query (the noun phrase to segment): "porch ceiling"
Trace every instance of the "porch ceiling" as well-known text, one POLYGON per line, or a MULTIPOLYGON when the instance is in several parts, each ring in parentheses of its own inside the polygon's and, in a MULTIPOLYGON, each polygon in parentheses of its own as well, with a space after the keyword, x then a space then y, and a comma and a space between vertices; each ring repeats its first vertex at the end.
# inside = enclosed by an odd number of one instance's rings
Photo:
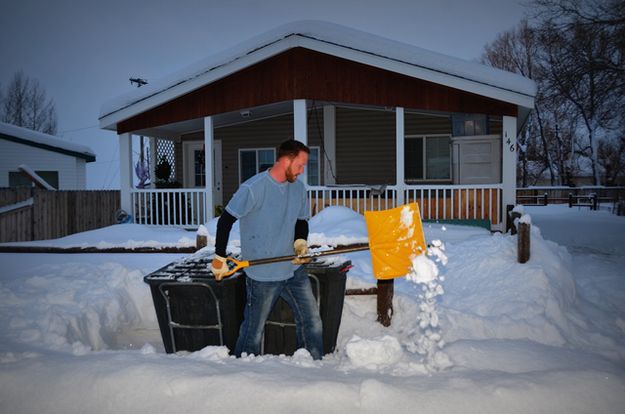
MULTIPOLYGON (((271 117, 287 114, 293 112, 293 105, 292 101, 285 101, 276 103, 248 108, 215 115, 212 116, 214 128, 217 128, 249 122, 271 117)), ((187 120, 168 124, 153 128, 147 128, 133 131, 134 134, 148 136, 164 138, 176 138, 182 135, 204 130, 204 118, 194 118, 196 119, 187 120)), ((312 103, 308 101, 309 108, 312 103)))

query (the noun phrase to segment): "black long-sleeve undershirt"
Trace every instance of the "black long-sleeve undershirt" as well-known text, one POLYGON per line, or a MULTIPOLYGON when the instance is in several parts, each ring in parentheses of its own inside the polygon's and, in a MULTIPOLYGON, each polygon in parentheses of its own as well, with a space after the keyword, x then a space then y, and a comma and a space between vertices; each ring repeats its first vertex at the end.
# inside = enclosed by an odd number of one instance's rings
MULTIPOLYGON (((226 257, 227 252, 226 252, 230 231, 237 219, 225 210, 218 220, 216 232, 215 251, 216 255, 223 257, 226 257)), ((308 220, 298 219, 295 224, 294 235, 294 240, 301 239, 307 240, 309 229, 308 220)))

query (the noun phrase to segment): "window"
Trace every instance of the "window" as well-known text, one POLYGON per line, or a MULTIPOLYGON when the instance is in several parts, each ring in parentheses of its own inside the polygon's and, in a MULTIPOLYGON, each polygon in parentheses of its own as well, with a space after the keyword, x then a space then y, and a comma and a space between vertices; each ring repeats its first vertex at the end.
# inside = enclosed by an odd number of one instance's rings
MULTIPOLYGON (((31 187, 35 185, 30 179, 20 172, 16 171, 12 172, 9 172, 9 188, 26 187, 31 187)), ((59 186, 58 171, 36 171, 34 172, 43 179, 49 184, 58 190, 59 186)))
POLYGON ((275 158, 275 150, 272 148, 265 148, 261 149, 251 149, 239 150, 240 181, 240 184, 253 176, 253 175, 266 170, 274 164, 275 158))
POLYGON ((315 186, 320 185, 320 152, 319 147, 310 147, 310 152, 307 167, 307 181, 308 185, 315 186))
POLYGON ((405 140, 404 156, 405 174, 405 181, 409 183, 411 182, 427 180, 451 180, 451 172, 450 163, 451 159, 450 140, 450 136, 407 136, 405 140))
POLYGON ((488 135, 488 127, 487 116, 482 114, 454 114, 452 118, 453 136, 467 136, 488 135))

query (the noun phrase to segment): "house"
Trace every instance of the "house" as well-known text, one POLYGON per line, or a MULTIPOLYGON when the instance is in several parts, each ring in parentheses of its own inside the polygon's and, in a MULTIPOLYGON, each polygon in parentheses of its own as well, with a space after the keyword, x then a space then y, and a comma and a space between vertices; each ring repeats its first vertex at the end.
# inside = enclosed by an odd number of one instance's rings
POLYGON ((308 144, 312 150, 306 176, 301 176, 308 186, 311 214, 329 205, 346 205, 358 211, 391 207, 412 201, 418 201, 424 220, 487 220, 493 229, 502 229, 506 205, 515 203, 517 136, 532 109, 536 90, 535 82, 518 75, 326 22, 306 21, 287 24, 199 62, 186 69, 105 103, 101 109, 100 128, 116 131, 120 140, 122 205, 139 223, 196 226, 214 215, 215 208, 225 204, 242 181, 273 164, 276 145, 290 136, 308 144), (181 188, 132 189, 132 135, 150 136, 152 164, 166 163, 181 188))
POLYGON ((75 190, 86 189, 86 163, 95 161, 96 157, 88 147, 63 140, 55 136, 0 122, 0 187, 9 187, 13 188, 33 185, 32 181, 22 172, 26 170, 35 173, 53 187, 59 190, 75 190))

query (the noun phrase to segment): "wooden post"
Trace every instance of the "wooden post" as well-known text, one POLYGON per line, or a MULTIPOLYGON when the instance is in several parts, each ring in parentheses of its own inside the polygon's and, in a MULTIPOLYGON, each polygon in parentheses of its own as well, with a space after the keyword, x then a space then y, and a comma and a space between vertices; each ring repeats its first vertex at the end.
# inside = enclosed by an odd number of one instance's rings
POLYGON ((390 326, 393 312, 392 300, 394 293, 394 279, 388 280, 377 280, 377 321, 386 327, 390 326))
POLYGON ((207 236, 205 235, 196 234, 196 250, 199 250, 207 246, 207 236))
POLYGON ((509 205, 506 205, 506 214, 505 219, 506 217, 505 227, 505 231, 506 233, 514 227, 513 225, 513 221, 510 215, 510 214, 514 207, 515 206, 511 204, 507 204, 509 205))
POLYGON ((518 212, 514 211, 509 211, 508 215, 509 225, 511 233, 511 235, 513 235, 517 234, 518 230, 518 229, 515 225, 515 219, 519 219, 522 215, 518 212))
POLYGON ((530 256, 530 235, 531 223, 519 222, 518 237, 518 263, 525 263, 529 260, 530 256))
POLYGON ((548 194, 549 193, 545 192, 543 197, 544 197, 543 201, 543 205, 546 206, 548 205, 548 194))

